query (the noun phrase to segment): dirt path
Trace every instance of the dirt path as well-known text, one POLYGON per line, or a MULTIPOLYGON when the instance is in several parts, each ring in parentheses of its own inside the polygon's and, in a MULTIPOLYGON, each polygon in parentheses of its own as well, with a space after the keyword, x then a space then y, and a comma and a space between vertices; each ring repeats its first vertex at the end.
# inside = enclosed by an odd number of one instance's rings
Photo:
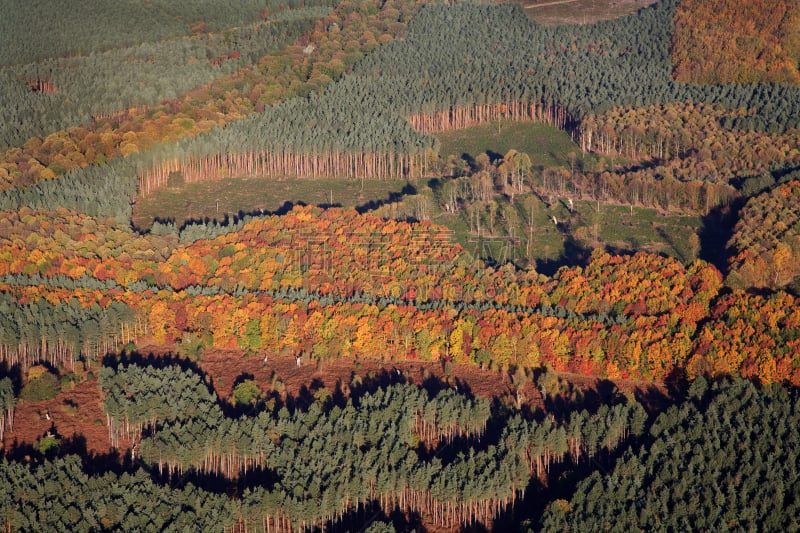
POLYGON ((511 0, 518 3, 524 8, 527 15, 538 22, 544 24, 589 24, 604 20, 615 19, 629 14, 639 9, 653 4, 657 0, 555 0, 542 3, 533 3, 533 0, 511 0))
POLYGON ((524 6, 525 9, 531 9, 550 6, 558 5, 576 2, 580 0, 561 0, 559 1, 551 2, 524 6))

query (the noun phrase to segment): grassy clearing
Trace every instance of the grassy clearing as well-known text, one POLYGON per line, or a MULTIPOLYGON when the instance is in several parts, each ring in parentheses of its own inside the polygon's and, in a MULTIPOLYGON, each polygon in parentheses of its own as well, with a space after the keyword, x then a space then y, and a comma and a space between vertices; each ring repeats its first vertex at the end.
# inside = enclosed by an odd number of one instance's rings
MULTIPOLYGON (((480 236, 470 229, 469 214, 463 211, 453 215, 438 210, 432 217, 433 221, 453 230, 453 239, 474 256, 499 264, 511 261, 519 265, 536 264, 539 271, 550 274, 561 265, 579 263, 587 259, 592 249, 603 248, 616 253, 630 253, 638 251, 648 251, 674 257, 685 264, 696 259, 700 250, 697 236, 702 224, 700 216, 667 215, 648 208, 600 204, 584 201, 575 202, 571 212, 566 202, 559 199, 542 199, 532 193, 515 198, 516 221, 511 223, 499 214, 492 233, 485 228, 480 236)), ((508 206, 507 201, 498 196, 496 200, 499 206, 508 206)))
POLYGON ((700 216, 676 215, 665 215, 654 209, 612 205, 598 205, 592 202, 576 202, 574 215, 570 220, 571 232, 580 241, 589 246, 602 246, 615 251, 631 252, 643 250, 672 256, 685 263, 693 261, 699 253, 699 241, 697 235, 702 223, 700 216))
POLYGON ((232 178, 223 180, 189 184, 177 189, 162 189, 146 197, 138 198, 134 209, 133 220, 135 228, 146 230, 151 227, 155 219, 172 220, 179 224, 187 220, 207 218, 221 220, 227 215, 233 215, 239 212, 250 213, 259 211, 270 212, 278 211, 288 203, 301 203, 317 205, 335 205, 347 207, 367 206, 372 202, 377 204, 395 199, 404 193, 413 192, 413 185, 405 180, 365 181, 352 181, 328 179, 311 180, 303 179, 232 178))
MULTIPOLYGON (((699 216, 665 215, 651 209, 576 201, 571 212, 565 199, 540 197, 534 194, 517 195, 512 210, 507 197, 496 194, 491 205, 482 206, 480 235, 474 229, 472 215, 464 209, 457 213, 445 213, 437 186, 432 190, 426 180, 412 183, 403 180, 369 181, 245 178, 191 184, 177 189, 164 189, 137 201, 134 212, 134 222, 137 228, 147 230, 156 218, 173 220, 179 223, 193 219, 223 219, 226 214, 278 211, 288 203, 370 208, 402 200, 406 206, 414 206, 416 192, 430 199, 430 216, 432 221, 452 229, 452 239, 474 256, 499 264, 512 261, 519 265, 536 264, 539 271, 551 273, 561 264, 572 264, 585 260, 591 249, 601 247, 617 252, 649 251, 672 256, 686 263, 695 259, 699 251, 697 235, 702 223, 699 216), (488 219, 493 208, 494 217, 490 229, 488 219)), ((529 154, 535 171, 554 166, 569 166, 574 162, 588 166, 596 163, 594 156, 584 155, 566 133, 543 124, 502 121, 499 126, 495 123, 441 134, 443 160, 448 154, 476 156, 481 153, 502 155, 512 148, 529 154)), ((411 208, 403 210, 407 216, 414 216, 411 208)), ((379 214, 394 216, 385 211, 379 210, 379 214)))
POLYGON ((529 154, 534 170, 563 165, 568 167, 571 153, 573 157, 594 159, 594 156, 584 155, 569 134, 548 125, 537 123, 502 120, 494 122, 460 130, 444 132, 436 135, 441 144, 440 153, 444 159, 451 154, 461 157, 468 156, 474 159, 478 154, 488 153, 491 159, 502 156, 512 149, 529 154))
POLYGON ((560 24, 589 24, 600 21, 615 19, 629 14, 639 9, 654 4, 655 0, 514 0, 522 5, 529 17, 540 23, 553 25, 560 24))

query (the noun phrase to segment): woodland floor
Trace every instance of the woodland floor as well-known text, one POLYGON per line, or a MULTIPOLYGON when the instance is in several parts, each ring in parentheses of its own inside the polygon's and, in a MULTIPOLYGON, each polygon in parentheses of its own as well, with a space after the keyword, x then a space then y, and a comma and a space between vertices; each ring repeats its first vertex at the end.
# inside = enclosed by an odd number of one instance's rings
POLYGON ((58 396, 52 400, 33 402, 19 402, 15 408, 13 432, 6 427, 3 445, 4 450, 12 450, 27 445, 35 445, 36 441, 48 432, 62 439, 61 443, 77 453, 104 454, 111 452, 111 443, 102 408, 102 399, 97 381, 93 376, 85 381, 78 383, 71 389, 62 389, 58 396))

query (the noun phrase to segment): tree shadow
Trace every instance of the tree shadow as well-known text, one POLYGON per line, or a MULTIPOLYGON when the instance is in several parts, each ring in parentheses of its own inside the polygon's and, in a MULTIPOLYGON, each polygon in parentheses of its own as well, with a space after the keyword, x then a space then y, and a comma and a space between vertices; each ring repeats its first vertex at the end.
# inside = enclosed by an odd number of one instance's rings
POLYGON ((730 255, 728 244, 733 234, 736 223, 738 221, 740 212, 746 199, 738 198, 730 204, 714 208, 701 219, 701 228, 698 234, 700 245, 699 258, 712 264, 725 275, 728 271, 728 262, 730 255))
POLYGON ((211 217, 194 218, 186 219, 178 226, 175 218, 169 217, 154 217, 152 227, 148 230, 137 227, 131 219, 131 229, 143 234, 152 233, 153 227, 157 224, 167 227, 172 226, 172 232, 178 234, 194 227, 204 226, 213 228, 214 231, 221 232, 228 230, 233 231, 236 227, 253 219, 262 218, 270 216, 284 216, 297 206, 306 206, 306 202, 298 201, 286 201, 277 209, 272 211, 261 209, 252 210, 247 212, 240 210, 235 213, 224 213, 221 218, 211 217))
POLYGON ((489 160, 492 165, 496 165, 499 161, 503 161, 504 155, 499 153, 492 150, 486 150, 485 153, 489 158, 489 160))
POLYGON ((475 159, 471 154, 464 152, 460 157, 468 166, 470 170, 470 174, 477 172, 479 169, 478 165, 475 159))
POLYGON ((7 361, 2 361, 0 364, 0 379, 9 378, 11 382, 15 397, 18 397, 23 385, 22 368, 20 364, 17 364, 10 366, 7 361))
POLYGON ((378 501, 371 501, 365 503, 357 509, 350 509, 342 515, 340 519, 327 521, 322 528, 314 528, 313 532, 352 533, 362 533, 372 526, 379 523, 391 524, 394 531, 398 533, 428 533, 428 529, 424 525, 422 518, 417 512, 410 511, 406 512, 395 508, 388 512, 380 507, 378 501))
POLYGON ((20 444, 16 441, 6 449, 0 450, 0 458, 4 458, 9 461, 20 462, 28 462, 35 464, 75 455, 80 458, 83 472, 89 476, 101 476, 111 472, 118 476, 124 473, 133 474, 140 466, 132 460, 130 454, 122 454, 117 450, 113 450, 107 453, 99 453, 88 450, 85 436, 77 434, 67 437, 61 437, 55 430, 53 425, 47 433, 57 438, 59 442, 58 452, 54 455, 45 455, 33 444, 20 444))
POLYGON ((407 183, 400 192, 391 192, 385 199, 371 200, 370 201, 355 207, 355 209, 360 215, 375 210, 384 205, 396 203, 400 202, 404 196, 409 196, 416 195, 418 191, 414 186, 409 183, 407 183))
POLYGON ((583 245, 571 235, 566 235, 564 242, 564 249, 560 256, 554 260, 550 260, 536 259, 536 271, 547 276, 553 276, 562 266, 573 267, 577 266, 584 267, 588 264, 591 258, 591 249, 583 245))

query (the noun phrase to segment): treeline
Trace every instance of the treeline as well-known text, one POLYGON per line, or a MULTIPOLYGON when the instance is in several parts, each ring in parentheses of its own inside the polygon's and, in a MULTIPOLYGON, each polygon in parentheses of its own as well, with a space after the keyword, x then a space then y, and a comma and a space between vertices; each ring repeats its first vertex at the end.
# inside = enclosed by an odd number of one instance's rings
POLYGON ((117 350, 136 336, 134 311, 121 301, 108 302, 104 308, 96 304, 85 307, 75 298, 54 304, 44 299, 40 299, 23 303, 13 298, 6 292, 0 292, 0 359, 12 365, 19 364, 26 367, 36 362, 45 361, 57 366, 73 368, 75 360, 81 357, 86 360, 100 359, 106 353, 117 350))
POLYGON ((219 154, 205 159, 172 160, 160 162, 157 167, 139 175, 137 193, 143 196, 169 185, 172 180, 177 180, 179 187, 186 183, 249 176, 280 176, 284 177, 370 179, 414 179, 428 174, 423 154, 330 152, 319 154, 307 153, 267 152, 256 152, 219 154))
POLYGON ((614 531, 665 529, 670 530, 730 530, 759 529, 775 531, 789 531, 800 527, 798 501, 800 433, 795 423, 799 408, 797 396, 778 386, 760 388, 745 380, 728 380, 709 383, 700 377, 691 387, 688 400, 659 415, 650 429, 650 442, 625 454, 609 472, 593 472, 589 478, 580 482, 568 501, 558 500, 552 503, 540 523, 543 531, 583 531, 600 529, 614 531))
POLYGON ((703 84, 773 82, 800 85, 800 73, 797 68, 800 57, 800 40, 797 36, 800 31, 800 10, 795 2, 784 0, 759 0, 735 1, 727 0, 703 1, 691 0, 680 3, 676 12, 672 51, 675 78, 683 82, 703 84))
POLYGON ((436 112, 412 114, 406 118, 416 130, 423 133, 433 133, 465 128, 497 120, 530 121, 548 124, 564 130, 573 120, 562 110, 531 102, 512 101, 508 102, 489 104, 474 104, 470 106, 454 108, 436 112))
POLYGON ((134 451, 143 463, 155 463, 173 471, 195 470, 233 475, 259 466, 275 480, 269 491, 255 487, 242 495, 240 520, 248 530, 291 531, 338 521, 346 512, 375 504, 388 515, 395 509, 423 514, 437 527, 452 527, 477 522, 486 523, 523 494, 532 476, 545 472, 551 464, 569 459, 577 461, 614 448, 643 429, 645 413, 639 404, 602 406, 594 413, 574 411, 564 423, 526 421, 517 414, 502 415, 496 437, 480 436, 490 413, 487 400, 469 400, 448 389, 430 398, 425 390, 413 384, 392 385, 352 397, 340 405, 329 399, 316 401, 304 411, 282 408, 276 412, 262 411, 251 417, 232 419, 223 415, 213 395, 197 374, 172 367, 162 368, 123 366, 102 368, 99 379, 106 395, 105 408, 113 432, 128 427, 122 434, 134 437, 134 451), (437 440, 447 439, 450 426, 471 437, 458 442, 458 453, 426 458, 418 446, 426 436, 418 433, 421 421, 427 428, 427 436, 437 440))
POLYGON ((776 168, 796 166, 800 161, 800 130, 794 129, 779 134, 755 131, 738 131, 737 122, 754 116, 745 109, 730 110, 718 105, 674 103, 640 108, 615 108, 600 115, 589 114, 580 124, 581 150, 613 154, 639 162, 648 162, 654 178, 685 181, 695 180, 716 183, 740 184, 746 179, 768 173, 776 168))
MULTIPOLYGON (((6 68, 0 71, 0 91, 9 96, 0 105, 0 110, 5 118, 0 131, 0 147, 21 147, 33 137, 80 125, 91 127, 92 122, 129 109, 161 104, 165 100, 175 100, 188 91, 206 85, 216 78, 233 75, 241 68, 251 66, 268 53, 285 48, 313 26, 314 18, 262 23, 221 33, 179 38, 95 53, 85 56, 51 59, 32 64, 6 68)), ((65 157, 75 152, 75 146, 60 146, 52 138, 44 138, 52 153, 66 151, 65 157)), ((49 169, 56 175, 64 173, 63 169, 57 167, 49 169)))
MULTIPOLYGON (((353 405, 342 406, 344 419, 316 421, 323 414, 319 405, 314 405, 311 413, 295 413, 297 419, 289 419, 288 411, 257 416, 253 419, 236 419, 225 416, 214 395, 198 375, 175 367, 158 368, 132 365, 115 368, 103 367, 99 373, 110 440, 115 448, 130 449, 145 462, 159 463, 168 470, 182 471, 191 468, 201 472, 235 476, 265 465, 277 468, 272 462, 288 451, 280 449, 284 439, 299 441, 312 422, 328 429, 344 424, 342 431, 350 431, 356 441, 377 442, 382 431, 390 431, 390 436, 413 448, 420 443, 432 448, 465 437, 479 438, 485 429, 490 414, 488 400, 472 400, 446 388, 430 399, 426 389, 411 385, 395 385, 358 399, 353 405)), ((316 447, 312 442, 298 445, 316 447)))
MULTIPOLYGON (((0 252, 7 258, 4 289, 19 302, 81 298, 83 307, 119 300, 136 312, 139 333, 193 355, 208 347, 242 350, 267 357, 275 352, 318 361, 347 357, 449 360, 501 367, 549 365, 559 370, 618 377, 663 379, 675 368, 686 368, 696 355, 714 358, 696 327, 710 318, 723 278, 714 267, 699 261, 687 268, 673 260, 646 253, 617 257, 597 252, 587 267, 562 268, 552 279, 508 265, 498 270, 473 261, 436 226, 386 221, 348 211, 297 208, 285 216, 251 220, 235 232, 178 246, 174 237, 145 236, 93 224, 89 217, 66 218, 56 240, 46 236, 51 229, 37 230, 52 214, 24 212, 7 230, 8 241, 0 252)), ((768 372, 745 357, 727 371, 753 373, 766 381, 798 378, 793 374, 768 372)), ((798 347, 791 343, 781 354, 765 354, 766 360, 793 362, 798 347)), ((749 334, 741 339, 743 350, 758 349, 762 340, 749 334)))
POLYGON ((741 210, 739 219, 728 245, 733 251, 730 261, 731 270, 727 282, 734 288, 779 289, 788 287, 796 293, 800 287, 800 216, 797 207, 800 196, 800 182, 795 180, 777 186, 750 199, 741 210))
POLYGON ((235 517, 231 511, 231 501, 228 497, 200 489, 190 484, 176 489, 154 482, 147 470, 139 468, 132 473, 119 474, 112 472, 92 476, 84 470, 81 458, 75 454, 66 457, 34 464, 0 458, 0 520, 5 528, 10 530, 67 531, 125 529, 123 530, 179 531, 198 527, 205 531, 218 531, 229 530, 235 525, 235 517))

